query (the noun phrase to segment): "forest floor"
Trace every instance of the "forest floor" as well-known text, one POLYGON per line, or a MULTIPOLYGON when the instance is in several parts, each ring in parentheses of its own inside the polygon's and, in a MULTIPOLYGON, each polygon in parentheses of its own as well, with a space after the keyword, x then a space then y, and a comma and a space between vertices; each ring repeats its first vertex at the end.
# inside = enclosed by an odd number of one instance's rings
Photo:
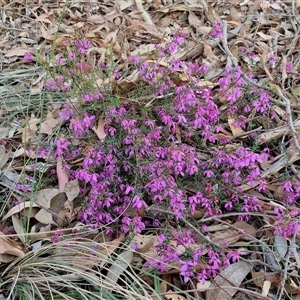
POLYGON ((299 222, 300 176, 300 111, 299 0, 215 0, 132 0, 112 1, 0 0, 0 225, 0 299, 204 299, 208 300, 243 299, 300 299, 300 226, 299 222))

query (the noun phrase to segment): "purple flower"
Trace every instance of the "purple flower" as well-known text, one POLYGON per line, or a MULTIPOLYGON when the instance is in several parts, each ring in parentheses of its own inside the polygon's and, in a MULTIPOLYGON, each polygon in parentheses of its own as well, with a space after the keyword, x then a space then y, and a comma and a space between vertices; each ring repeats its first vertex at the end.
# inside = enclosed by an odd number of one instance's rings
POLYGON ((133 218, 134 228, 134 233, 138 233, 143 232, 141 231, 145 229, 145 223, 143 222, 141 217, 137 216, 133 218))
POLYGON ((59 65, 63 65, 67 62, 66 61, 64 58, 60 57, 59 56, 56 60, 56 63, 59 65))
POLYGON ((58 86, 56 80, 52 79, 48 79, 50 80, 46 81, 46 85, 45 86, 46 90, 51 91, 56 91, 58 90, 58 86))
POLYGON ((64 120, 65 121, 70 120, 74 113, 74 110, 71 109, 65 106, 65 107, 62 108, 59 113, 60 118, 64 120))
POLYGON ((71 52, 72 53, 68 53, 68 59, 71 61, 75 61, 76 59, 76 55, 75 54, 71 52))
POLYGON ((207 279, 208 279, 208 275, 206 269, 202 269, 204 270, 201 270, 201 272, 198 272, 197 275, 197 280, 203 284, 203 285, 205 284, 207 279))
POLYGON ((231 104, 235 103, 242 95, 242 90, 241 92, 240 88, 235 88, 231 91, 233 92, 229 94, 227 98, 227 101, 231 104))
POLYGON ((55 154, 54 152, 55 157, 61 156, 66 152, 68 151, 68 146, 72 143, 67 140, 63 138, 59 138, 56 142, 56 149, 55 154))
POLYGON ((84 70, 88 69, 88 65, 84 62, 78 62, 77 64, 76 62, 76 67, 80 70, 84 70))
POLYGON ((184 283, 187 283, 189 280, 194 274, 194 268, 196 265, 196 263, 191 261, 182 261, 180 262, 182 265, 180 269, 180 275, 184 277, 184 283))
POLYGON ((232 260, 232 262, 236 262, 240 260, 241 251, 237 249, 235 250, 229 251, 227 254, 227 258, 232 260))
POLYGON ((213 29, 210 33, 211 36, 220 39, 222 38, 222 24, 221 22, 217 22, 213 25, 213 29))
POLYGON ((75 46, 77 47, 80 54, 84 55, 86 54, 86 50, 90 47, 90 43, 89 40, 85 39, 83 41, 81 40, 76 40, 75 42, 75 46))
POLYGON ((207 178, 210 178, 214 176, 214 172, 211 170, 206 170, 205 169, 204 174, 207 178))
POLYGON ((30 62, 35 60, 34 56, 31 54, 27 52, 25 53, 23 59, 24 57, 24 61, 26 61, 30 62))
POLYGON ((276 63, 278 59, 277 58, 275 55, 270 55, 268 58, 269 62, 274 63, 276 63))
POLYGON ((187 35, 183 32, 180 33, 175 35, 174 35, 173 39, 175 43, 179 46, 181 46, 184 42, 185 38, 186 40, 187 35))
POLYGON ((138 195, 135 195, 132 201, 132 206, 133 208, 142 209, 144 206, 146 209, 147 205, 143 199, 138 195))
POLYGON ((168 47, 167 48, 169 52, 169 53, 173 53, 178 49, 178 45, 176 43, 172 42, 168 45, 168 47))
POLYGON ((291 62, 288 62, 286 65, 286 72, 288 72, 288 73, 292 71, 293 70, 293 66, 291 62))
POLYGON ((157 243, 158 241, 159 245, 162 245, 166 240, 166 236, 164 234, 160 234, 157 238, 157 243))
POLYGON ((283 190, 286 192, 293 192, 293 190, 292 183, 290 181, 287 181, 283 182, 283 190))
POLYGON ((141 61, 141 58, 140 58, 136 56, 131 56, 127 58, 130 62, 131 60, 136 67, 141 61))

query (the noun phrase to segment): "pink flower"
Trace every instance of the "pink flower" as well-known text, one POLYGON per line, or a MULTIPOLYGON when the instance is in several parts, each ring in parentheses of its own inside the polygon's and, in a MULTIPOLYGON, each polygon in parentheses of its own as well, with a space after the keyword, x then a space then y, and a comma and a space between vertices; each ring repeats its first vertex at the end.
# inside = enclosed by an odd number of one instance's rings
POLYGON ((189 280, 194 274, 194 268, 196 265, 196 263, 191 261, 181 261, 182 267, 181 265, 180 272, 180 276, 181 274, 184 278, 184 283, 187 283, 189 280))
POLYGON ((168 49, 169 53, 174 53, 178 48, 177 44, 175 43, 171 43, 168 45, 168 49))
POLYGON ((203 285, 205 284, 207 279, 208 279, 208 275, 206 269, 202 269, 204 270, 201 270, 201 272, 197 273, 197 280, 203 284, 203 285))
POLYGON ((56 142, 56 150, 54 154, 56 156, 54 157, 61 156, 66 152, 68 151, 68 147, 71 143, 67 140, 63 138, 59 138, 56 142))
POLYGON ((30 62, 35 60, 34 56, 31 54, 27 52, 25 53, 23 59, 24 57, 24 61, 26 61, 30 62))
POLYGON ((62 108, 59 113, 60 118, 64 120, 65 121, 69 120, 73 115, 74 114, 74 110, 71 109, 65 106, 65 107, 62 108))
POLYGON ((213 25, 213 29, 210 33, 211 36, 220 39, 222 38, 222 23, 220 22, 218 22, 213 25))
POLYGON ((232 262, 236 262, 240 260, 240 256, 241 254, 240 250, 236 249, 236 250, 229 251, 227 254, 227 258, 232 260, 232 262))
POLYGON ((290 181, 287 181, 283 182, 283 188, 285 192, 293 192, 293 190, 292 183, 290 181))
POLYGON ((186 39, 187 35, 183 32, 180 33, 175 35, 174 35, 173 39, 176 44, 180 46, 183 44, 185 39, 186 39))
POLYGON ((214 176, 214 172, 211 170, 206 170, 205 169, 204 174, 207 178, 210 178, 214 176))
POLYGON ((68 59, 71 61, 75 61, 76 59, 76 55, 75 54, 71 52, 71 53, 68 54, 68 59))
POLYGON ((60 57, 58 57, 56 61, 57 64, 60 65, 64 65, 66 61, 64 58, 60 57))
POLYGON ((135 195, 132 201, 132 206, 133 208, 142 209, 143 207, 147 207, 147 205, 143 199, 138 195, 135 195))
POLYGON ((166 236, 164 234, 160 234, 157 238, 157 243, 158 241, 159 245, 162 245, 166 240, 166 236))
POLYGON ((288 72, 288 73, 292 71, 293 67, 292 63, 290 62, 289 61, 286 65, 286 72, 288 72))

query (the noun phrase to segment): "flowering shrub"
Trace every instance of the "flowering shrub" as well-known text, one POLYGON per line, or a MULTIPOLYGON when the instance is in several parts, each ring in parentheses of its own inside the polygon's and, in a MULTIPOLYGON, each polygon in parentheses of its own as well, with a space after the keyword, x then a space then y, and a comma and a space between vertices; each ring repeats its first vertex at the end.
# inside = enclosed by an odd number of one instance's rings
MULTIPOLYGON (((240 187, 246 183, 261 192, 268 190, 259 165, 271 157, 267 148, 257 153, 240 144, 230 144, 230 138, 219 133, 223 130, 221 119, 235 118, 235 127, 247 128, 246 119, 253 110, 266 117, 270 112, 270 96, 265 90, 249 86, 243 78, 243 69, 239 66, 235 68, 227 67, 224 76, 219 79, 218 94, 211 88, 202 86, 201 81, 208 70, 207 66, 175 59, 173 55, 184 43, 185 34, 177 34, 165 47, 157 46, 157 54, 169 60, 168 65, 134 56, 127 59, 137 71, 143 90, 151 89, 153 98, 150 102, 122 101, 119 95, 113 93, 111 85, 101 89, 95 82, 97 78, 113 78, 117 80, 120 76, 111 63, 89 64, 86 56, 91 44, 87 39, 79 39, 68 45, 69 51, 57 58, 55 72, 44 88, 49 91, 59 91, 78 99, 76 104, 67 103, 60 109, 60 118, 65 122, 69 122, 73 137, 56 139, 54 157, 62 156, 67 164, 87 146, 87 150, 81 168, 69 169, 70 177, 78 179, 82 184, 82 193, 88 192, 88 200, 83 204, 78 219, 94 228, 105 226, 112 237, 119 230, 125 233, 131 231, 138 233, 154 227, 170 229, 167 233, 160 231, 156 249, 161 260, 150 259, 146 264, 164 272, 168 263, 177 262, 185 283, 195 275, 199 281, 204 281, 210 276, 215 276, 224 267, 239 260, 240 250, 227 251, 225 244, 219 250, 202 241, 200 236, 181 221, 191 218, 196 210, 203 210, 206 217, 218 216, 225 212, 243 212, 237 219, 249 220, 252 212, 261 212, 263 208, 257 196, 245 194, 240 187), (104 118, 106 138, 102 142, 92 136, 92 130, 101 114, 104 118), (90 136, 83 144, 75 149, 72 143, 74 138, 81 139, 90 136), (221 110, 217 95, 221 95, 226 101, 226 109, 221 110), (186 249, 180 254, 176 247, 171 246, 171 239, 186 249), (186 80, 178 78, 179 72, 184 72, 186 80), (194 244, 202 245, 195 249, 194 244), (192 192, 187 186, 193 186, 192 192)), ((277 230, 287 236, 294 233, 298 226, 286 222, 284 211, 276 207, 274 213, 279 222, 277 230)), ((292 182, 286 180, 283 184, 286 195, 285 202, 290 205, 294 204, 296 196, 292 182)), ((210 35, 220 38, 222 34, 220 24, 216 24, 210 35)), ((205 233, 205 227, 201 231, 205 233)))

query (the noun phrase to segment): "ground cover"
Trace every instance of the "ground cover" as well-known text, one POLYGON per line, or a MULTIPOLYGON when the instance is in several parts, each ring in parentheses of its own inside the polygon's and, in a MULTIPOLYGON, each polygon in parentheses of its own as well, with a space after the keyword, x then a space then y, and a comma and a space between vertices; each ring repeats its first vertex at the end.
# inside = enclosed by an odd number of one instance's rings
POLYGON ((300 182, 298 161, 300 157, 298 107, 298 38, 299 30, 298 1, 188 1, 120 1, 70 2, 16 1, 12 3, 1 2, 2 24, 2 74, 0 79, 1 115, 1 231, 0 256, 2 298, 7 299, 295 299, 299 298, 298 270, 299 204, 300 182))

